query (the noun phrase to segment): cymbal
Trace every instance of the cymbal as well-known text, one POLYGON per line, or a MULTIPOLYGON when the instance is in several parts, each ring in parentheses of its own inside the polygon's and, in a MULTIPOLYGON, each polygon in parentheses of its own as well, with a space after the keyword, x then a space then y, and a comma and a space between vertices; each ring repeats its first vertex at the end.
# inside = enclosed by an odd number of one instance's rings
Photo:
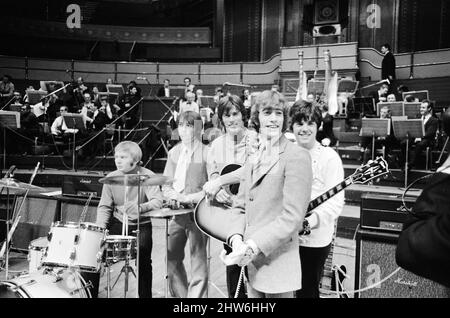
POLYGON ((144 216, 155 218, 167 218, 178 215, 186 214, 194 211, 192 210, 194 209, 183 209, 173 210, 169 208, 161 208, 163 209, 154 210, 141 214, 141 217, 144 216))
POLYGON ((30 184, 24 183, 19 181, 19 180, 11 178, 3 178, 1 179, 0 180, 0 187, 6 187, 11 189, 28 190, 38 192, 43 192, 47 191, 47 189, 30 184))
POLYGON ((144 186, 152 186, 161 185, 173 182, 173 180, 165 176, 151 175, 153 176, 141 174, 129 174, 127 175, 123 175, 106 177, 99 179, 99 182, 105 184, 116 185, 139 186, 137 185, 144 186))

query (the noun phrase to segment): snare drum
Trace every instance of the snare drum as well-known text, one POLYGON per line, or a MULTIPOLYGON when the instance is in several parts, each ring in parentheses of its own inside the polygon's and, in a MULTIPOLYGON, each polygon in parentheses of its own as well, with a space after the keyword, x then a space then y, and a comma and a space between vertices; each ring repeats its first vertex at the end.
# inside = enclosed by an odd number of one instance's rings
POLYGON ((29 272, 30 273, 35 272, 39 270, 41 266, 43 257, 46 251, 48 245, 48 241, 47 237, 40 237, 30 242, 28 249, 29 272))
POLYGON ((49 245, 43 260, 43 265, 53 267, 73 267, 83 271, 94 272, 98 272, 100 269, 106 234, 107 231, 93 223, 84 222, 79 224, 74 222, 63 223, 57 222, 52 225, 49 235, 49 245))
POLYGON ((124 260, 128 260, 136 258, 136 237, 130 236, 114 235, 110 235, 106 237, 106 247, 105 254, 106 254, 105 258, 107 263, 115 263, 124 260))
POLYGON ((45 270, 35 272, 14 278, 14 279, 0 282, 0 298, 91 298, 89 287, 78 272, 72 272, 68 270, 64 270, 59 274, 49 273, 45 270))

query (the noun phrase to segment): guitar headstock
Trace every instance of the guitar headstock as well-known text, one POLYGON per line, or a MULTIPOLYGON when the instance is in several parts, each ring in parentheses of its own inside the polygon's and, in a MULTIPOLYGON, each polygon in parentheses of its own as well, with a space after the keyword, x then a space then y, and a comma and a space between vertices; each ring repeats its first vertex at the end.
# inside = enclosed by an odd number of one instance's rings
POLYGON ((352 177, 354 183, 364 184, 387 174, 390 172, 389 170, 387 161, 383 157, 378 157, 373 160, 369 160, 368 163, 358 168, 354 173, 352 177))

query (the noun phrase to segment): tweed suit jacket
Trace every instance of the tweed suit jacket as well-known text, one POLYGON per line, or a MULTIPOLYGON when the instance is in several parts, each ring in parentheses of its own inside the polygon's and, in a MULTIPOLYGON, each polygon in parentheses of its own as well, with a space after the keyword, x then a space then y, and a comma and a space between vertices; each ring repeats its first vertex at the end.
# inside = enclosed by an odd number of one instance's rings
POLYGON ((301 289, 301 267, 298 243, 298 233, 301 228, 311 195, 312 177, 311 159, 309 153, 291 142, 282 136, 279 142, 278 153, 267 166, 259 178, 253 178, 253 163, 250 159, 244 166, 241 175, 240 187, 232 213, 231 227, 227 238, 231 238, 235 234, 243 234, 244 240, 252 239, 261 251, 248 266, 248 276, 249 282, 254 289, 266 293, 282 293, 301 289))

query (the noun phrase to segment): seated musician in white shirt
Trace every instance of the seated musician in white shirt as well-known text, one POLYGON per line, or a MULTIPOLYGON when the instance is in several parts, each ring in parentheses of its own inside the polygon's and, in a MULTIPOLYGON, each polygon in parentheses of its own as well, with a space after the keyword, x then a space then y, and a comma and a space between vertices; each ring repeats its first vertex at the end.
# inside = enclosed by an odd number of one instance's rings
POLYGON ((55 119, 51 127, 51 133, 56 136, 62 136, 65 134, 78 133, 78 129, 74 129, 68 128, 64 120, 63 115, 64 114, 68 113, 68 109, 67 106, 61 106, 60 109, 60 116, 55 119))

